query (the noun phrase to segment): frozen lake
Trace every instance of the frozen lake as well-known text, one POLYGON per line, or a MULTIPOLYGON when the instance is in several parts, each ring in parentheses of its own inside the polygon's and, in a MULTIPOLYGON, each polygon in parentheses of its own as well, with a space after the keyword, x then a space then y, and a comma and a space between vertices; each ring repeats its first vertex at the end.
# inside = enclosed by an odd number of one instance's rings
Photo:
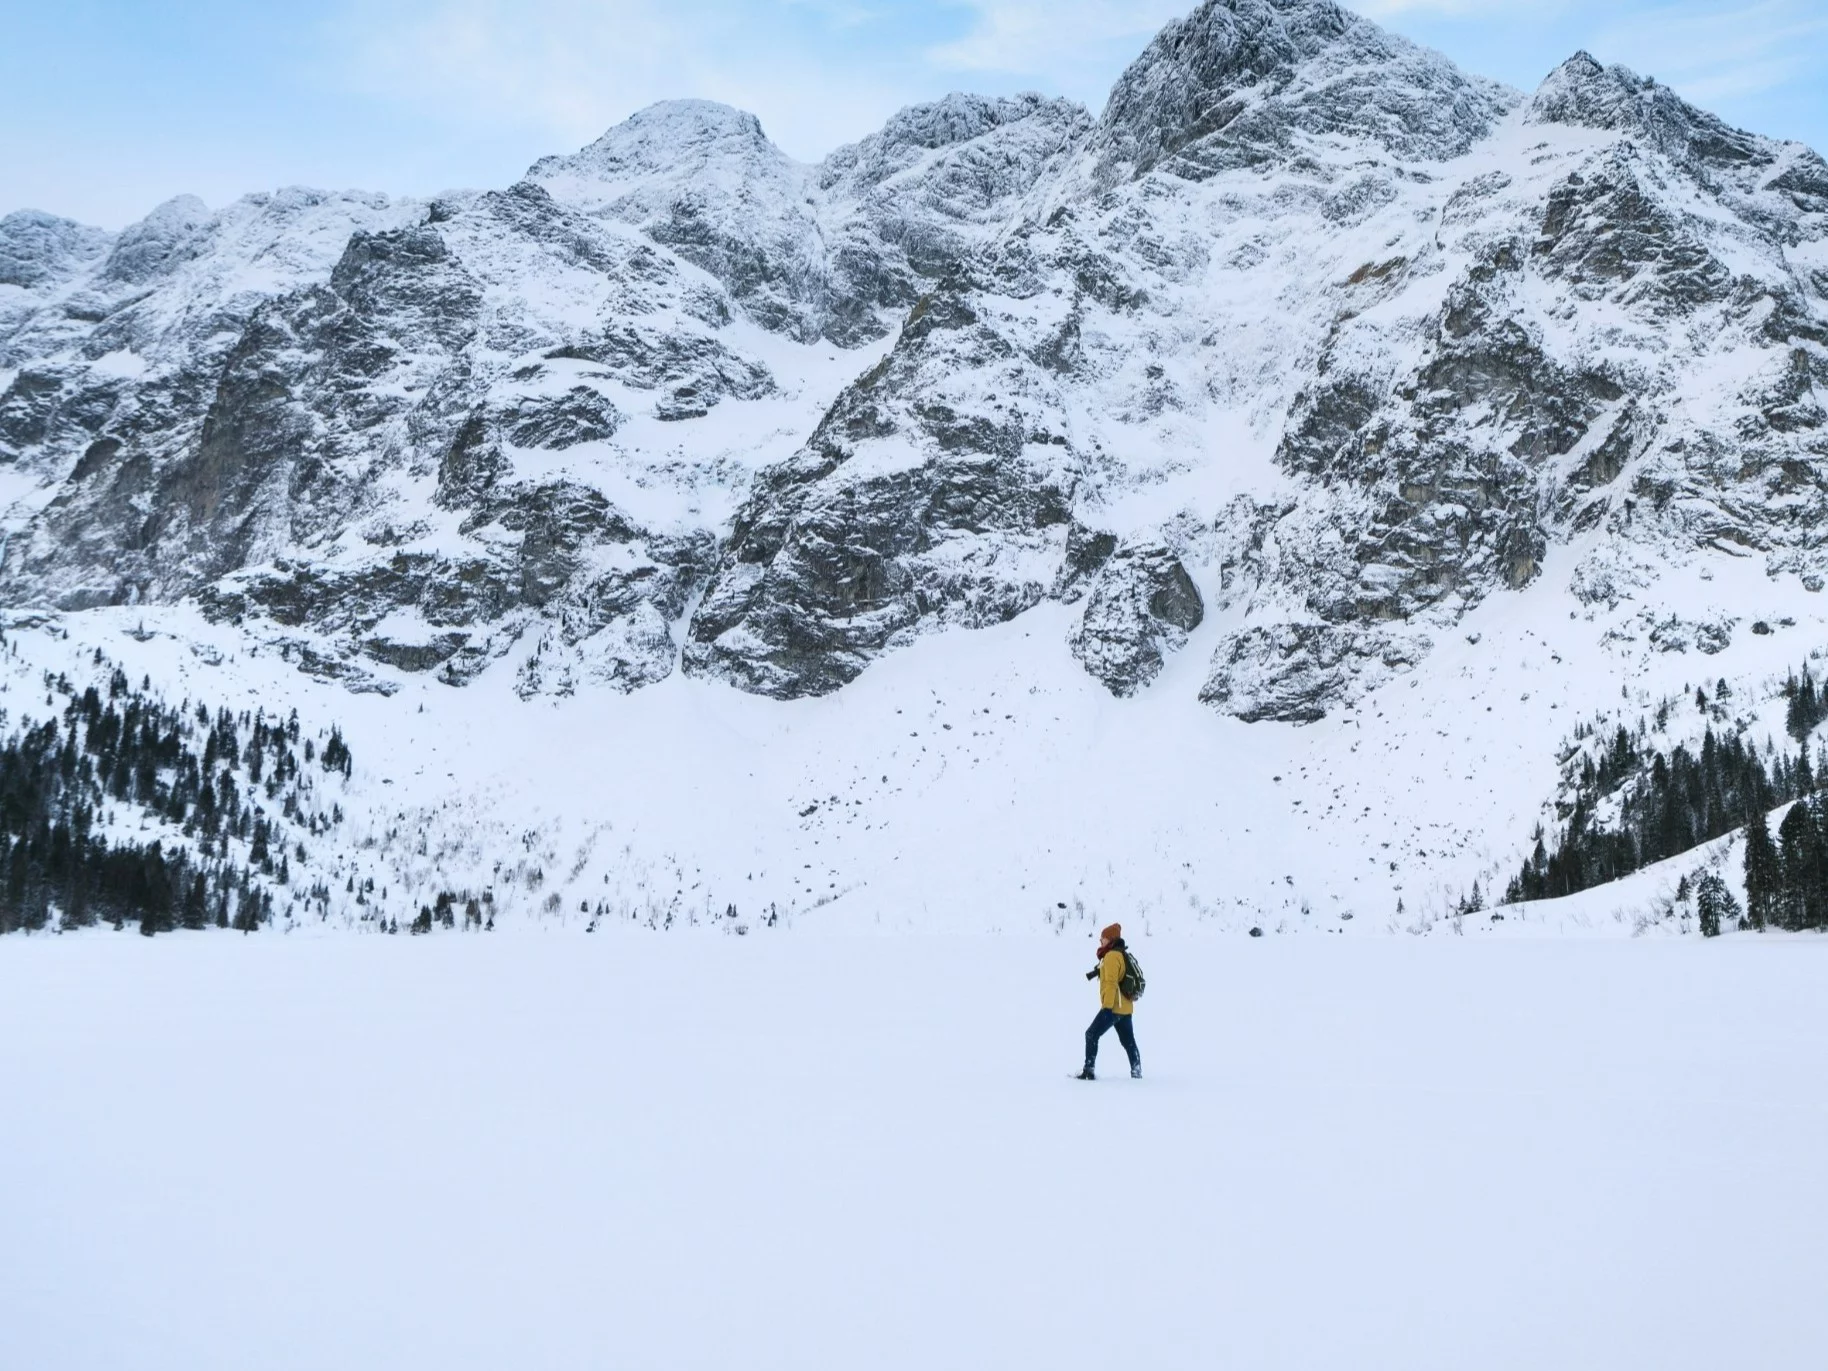
POLYGON ((1136 1020, 1148 1078, 1132 1083, 1109 1036, 1097 1084, 1070 1081, 1094 1004, 1088 939, 579 934, 399 937, 10 938, 0 949, 0 1093, 7 1123, 0 1151, 0 1364, 10 1368, 628 1368, 1245 1367, 1434 1368, 1819 1367, 1828 1348, 1821 1261, 1828 1236, 1828 939, 1560 941, 1296 937, 1157 938, 1136 944, 1151 983, 1136 1020))

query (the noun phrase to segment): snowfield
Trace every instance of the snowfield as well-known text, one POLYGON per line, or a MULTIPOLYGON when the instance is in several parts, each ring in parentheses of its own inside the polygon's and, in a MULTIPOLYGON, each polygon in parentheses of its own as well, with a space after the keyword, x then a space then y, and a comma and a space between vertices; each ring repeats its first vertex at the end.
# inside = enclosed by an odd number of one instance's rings
POLYGON ((86 1368, 901 1368, 961 1367, 1616 1368, 1818 1367, 1828 1336, 1818 1257, 1828 1222, 1828 1109, 1816 1088, 1828 1001, 1828 942, 1816 938, 1581 940, 1151 938, 1137 946, 1151 982, 1137 1020, 1147 1079, 1068 1080, 1091 1008, 1084 937, 837 937, 775 931, 750 936, 504 933, 427 939, 87 935, 9 940, 0 965, 0 1096, 7 1100, 0 1365, 46 1371, 86 1368))
MULTIPOLYGON (((168 699, 278 716, 295 707, 309 732, 339 724, 355 755, 350 784, 323 783, 349 819, 308 845, 276 907, 280 928, 373 931, 377 914, 402 926, 442 892, 490 895, 500 923, 553 928, 787 923, 802 931, 1088 932, 1115 918, 1146 932, 1452 933, 1453 913, 1476 882, 1491 905, 1529 852, 1536 823, 1557 834, 1558 755, 1579 724, 1634 727, 1668 698, 1676 707, 1651 744, 1697 746, 1711 719, 1690 707, 1694 689, 1730 680, 1732 715, 1710 726, 1787 746, 1780 684, 1828 642, 1821 596, 1732 562, 1718 568, 1666 568, 1695 622, 1732 621, 1743 629, 1724 653, 1658 649, 1637 605, 1590 609, 1548 589, 1485 601, 1434 651, 1434 669, 1390 680, 1338 715, 1304 727, 1218 718, 1194 697, 1204 654, 1183 651, 1143 695, 1120 701, 1070 663, 1066 607, 1045 605, 993 629, 928 636, 878 663, 841 693, 796 701, 769 700, 676 673, 630 696, 593 690, 560 700, 520 700, 506 671, 458 690, 410 673, 376 669, 394 694, 358 693, 302 675, 290 659, 184 607, 134 607, 12 619, 0 668, 0 704, 8 728, 44 715, 43 674, 100 680, 95 651, 168 699), (312 882, 329 888, 327 906, 299 903, 312 882), (347 887, 376 883, 363 904, 347 887)), ((1738 890, 1742 850, 1718 843, 1578 897, 1460 921, 1468 937, 1693 933, 1666 905, 1680 878, 1713 863, 1738 890)), ((1216 614, 1191 635, 1195 650, 1226 630, 1216 614)), ((156 836, 125 806, 117 816, 141 842, 156 836)))

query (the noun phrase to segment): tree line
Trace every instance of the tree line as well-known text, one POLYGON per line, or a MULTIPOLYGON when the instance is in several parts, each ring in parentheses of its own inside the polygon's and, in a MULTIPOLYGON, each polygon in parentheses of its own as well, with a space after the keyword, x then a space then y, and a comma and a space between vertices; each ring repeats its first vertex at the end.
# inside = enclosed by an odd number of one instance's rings
POLYGON ((318 811, 306 767, 349 775, 353 759, 338 729, 322 745, 302 736, 295 710, 284 721, 260 711, 239 714, 186 703, 173 708, 152 694, 149 679, 136 690, 117 667, 102 688, 92 685, 78 693, 65 676, 45 674, 46 704, 56 712, 41 722, 26 718, 0 744, 0 933, 136 921, 142 934, 213 927, 250 931, 273 918, 274 889, 291 884, 291 862, 307 858, 304 843, 342 820, 341 807, 318 811))
MULTIPOLYGON (((1793 755, 1768 742, 1763 750, 1739 733, 1717 734, 1710 722, 1696 751, 1681 743, 1667 750, 1647 746, 1643 720, 1635 734, 1620 723, 1603 747, 1583 749, 1571 800, 1563 804, 1566 826, 1552 838, 1538 826, 1533 850, 1507 888, 1506 902, 1554 898, 1601 885, 1750 825, 1748 859, 1769 811, 1786 802, 1813 796, 1828 758, 1811 761, 1807 739, 1828 710, 1828 693, 1818 688, 1807 665, 1785 682, 1786 730, 1799 746, 1793 755)), ((1757 914, 1748 906, 1746 920, 1763 925, 1828 927, 1828 922, 1790 925, 1781 921, 1807 906, 1828 917, 1828 845, 1820 802, 1795 806, 1794 867, 1785 865, 1778 846, 1769 860, 1759 855, 1761 890, 1823 889, 1818 909, 1800 896, 1761 896, 1757 914)), ((1710 912, 1734 918, 1712 887, 1708 890, 1710 912)), ((1725 681, 1719 682, 1712 718, 1725 717, 1717 702, 1731 695, 1725 681)), ((1666 724, 1675 701, 1665 701, 1658 709, 1658 726, 1666 724)), ((1696 708, 1710 711, 1705 690, 1696 690, 1696 708)))
POLYGON ((1744 866, 1746 900, 1744 926, 1755 929, 1828 930, 1828 795, 1818 793, 1792 805, 1781 822, 1774 841, 1765 813, 1754 815, 1747 826, 1744 866))

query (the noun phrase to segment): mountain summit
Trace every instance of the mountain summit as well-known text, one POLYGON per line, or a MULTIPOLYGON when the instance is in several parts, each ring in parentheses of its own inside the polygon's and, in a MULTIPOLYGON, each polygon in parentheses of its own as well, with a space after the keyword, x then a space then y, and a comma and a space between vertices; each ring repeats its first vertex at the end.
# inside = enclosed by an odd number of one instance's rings
POLYGON ((1168 157, 1199 147, 1186 169, 1253 166, 1287 157, 1303 135, 1357 139, 1402 157, 1437 159, 1461 154, 1509 110, 1518 97, 1497 84, 1464 75, 1448 61, 1326 0, 1208 0, 1188 16, 1168 26, 1117 81, 1098 130, 1104 176, 1145 173, 1168 157))

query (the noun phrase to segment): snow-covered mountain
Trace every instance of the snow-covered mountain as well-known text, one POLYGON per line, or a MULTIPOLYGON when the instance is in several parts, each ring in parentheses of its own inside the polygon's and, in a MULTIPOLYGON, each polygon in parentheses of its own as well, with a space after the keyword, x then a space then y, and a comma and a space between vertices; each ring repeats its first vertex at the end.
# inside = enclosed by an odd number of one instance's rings
MULTIPOLYGON (((803 909, 853 893, 916 921, 938 900, 1027 900, 1030 885, 1171 900, 1240 866, 1304 909, 1286 851, 1324 838, 1337 860, 1305 875, 1318 899, 1374 901, 1504 868, 1555 784, 1557 744, 1580 718, 1730 675, 1748 700, 1817 645, 1828 511, 1828 166, 1811 150, 1734 130, 1650 80, 1575 55, 1529 96, 1479 78, 1326 0, 1209 0, 1148 45, 1096 118, 1066 101, 948 96, 809 167, 784 156, 752 116, 698 100, 657 105, 507 188, 417 201, 288 189, 214 211, 183 196, 116 236, 27 210, 0 223, 0 598, 44 631, 133 658, 179 695, 209 658, 225 692, 336 714, 362 695, 351 743, 400 772, 466 728, 518 739, 513 757, 480 740, 380 832, 476 823, 494 776, 516 795, 458 873, 398 857, 401 889, 488 882, 550 799, 555 825, 589 809, 647 829, 619 871, 697 868, 708 902, 751 900, 803 909), (907 690, 1020 731, 964 802, 965 720, 932 718, 933 775, 895 802, 907 690), (625 739, 637 729, 643 770, 576 781, 563 738, 625 739), (839 805, 868 809, 832 776, 837 757, 886 809, 826 837, 816 890, 806 849, 839 805), (856 714, 817 765, 788 742, 818 696, 856 714), (1070 699, 1061 733, 1002 707, 1017 680, 1032 699, 1070 699), (1210 851, 1272 797, 1278 818, 1243 857, 1210 851), (1290 796, 1306 764, 1373 800, 1290 796), (142 652, 143 623, 191 644, 190 656, 142 652), (912 841, 933 850, 920 875, 895 870, 912 841), (742 811, 732 826, 706 822, 707 796, 742 811)), ((560 906, 591 906, 582 856, 560 906)))

